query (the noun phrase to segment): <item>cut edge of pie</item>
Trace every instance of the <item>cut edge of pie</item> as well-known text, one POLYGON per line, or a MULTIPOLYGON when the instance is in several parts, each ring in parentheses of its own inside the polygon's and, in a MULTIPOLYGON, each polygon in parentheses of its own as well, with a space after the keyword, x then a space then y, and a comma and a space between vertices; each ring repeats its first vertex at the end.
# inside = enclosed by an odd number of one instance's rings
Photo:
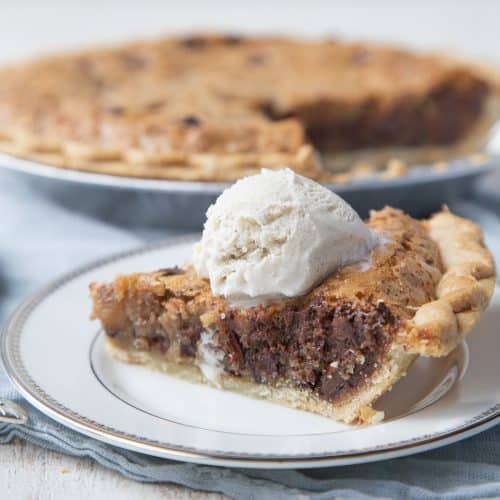
POLYGON ((400 160, 409 165, 430 164, 466 157, 484 149, 487 144, 489 137, 494 125, 499 121, 500 113, 500 94, 490 96, 485 103, 482 116, 472 128, 469 133, 453 145, 443 146, 433 145, 409 147, 387 147, 372 149, 365 149, 331 155, 326 154, 322 155, 322 162, 325 166, 326 170, 331 171, 332 178, 335 179, 335 172, 340 170, 346 165, 368 164, 378 166, 377 170, 383 175, 385 170, 390 172, 390 165, 392 160, 400 160))
POLYGON ((245 377, 234 376, 224 373, 219 376, 216 383, 206 378, 198 366, 167 361, 160 356, 147 352, 136 352, 126 348, 108 337, 106 341, 106 346, 110 355, 122 362, 142 365, 147 368, 162 372, 193 383, 205 384, 252 398, 265 400, 299 410, 307 411, 342 422, 362 424, 373 424, 382 421, 384 417, 384 412, 372 408, 372 403, 389 390, 400 378, 404 376, 417 356, 397 349, 390 352, 384 363, 372 376, 364 388, 351 396, 338 401, 334 405, 309 392, 285 385, 274 386, 256 383, 245 377))
POLYGON ((423 222, 418 222, 393 209, 387 208, 371 214, 369 225, 395 241, 372 253, 373 264, 368 270, 353 266, 344 267, 304 297, 244 310, 231 309, 225 301, 212 295, 207 281, 199 278, 193 270, 170 270, 118 277, 114 283, 107 285, 91 284, 91 293, 94 304, 93 317, 102 321, 111 354, 122 361, 142 364, 197 382, 202 382, 349 423, 375 423, 383 419, 383 412, 372 409, 372 404, 401 378, 418 356, 446 356, 459 344, 475 325, 492 297, 495 285, 495 266, 492 256, 485 246, 480 228, 472 222, 453 215, 446 209, 423 222), (217 378, 206 371, 206 348, 219 364, 217 378))

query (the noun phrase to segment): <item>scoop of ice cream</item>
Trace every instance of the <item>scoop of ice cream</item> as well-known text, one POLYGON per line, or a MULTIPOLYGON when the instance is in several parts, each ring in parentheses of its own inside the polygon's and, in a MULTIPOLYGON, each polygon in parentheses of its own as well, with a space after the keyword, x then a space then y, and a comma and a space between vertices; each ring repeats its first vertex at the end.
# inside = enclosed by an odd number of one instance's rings
POLYGON ((363 222, 353 208, 340 197, 318 183, 296 174, 288 168, 278 171, 264 170, 259 174, 241 179, 223 193, 209 209, 201 241, 195 245, 193 263, 198 274, 209 279, 213 293, 234 302, 260 303, 274 298, 299 296, 307 292, 339 267, 364 259, 377 242, 377 238, 363 222))

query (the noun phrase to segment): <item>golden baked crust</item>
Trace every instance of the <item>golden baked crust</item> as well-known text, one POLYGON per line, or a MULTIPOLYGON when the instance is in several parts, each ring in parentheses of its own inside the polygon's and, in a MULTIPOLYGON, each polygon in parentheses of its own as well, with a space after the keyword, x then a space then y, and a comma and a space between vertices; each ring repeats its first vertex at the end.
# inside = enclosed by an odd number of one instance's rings
POLYGON ((445 271, 436 286, 436 300, 421 306, 405 330, 401 343, 406 351, 428 356, 443 356, 451 352, 476 324, 491 298, 495 287, 495 265, 492 255, 485 246, 480 228, 472 222, 454 215, 446 209, 435 215, 426 223, 429 234, 439 247, 445 271))
POLYGON ((241 38, 218 36, 202 36, 186 38, 174 38, 42 59, 0 71, 0 150, 67 168, 134 177, 211 181, 231 181, 258 171, 261 167, 278 168, 286 165, 303 175, 331 182, 339 180, 324 173, 315 150, 329 158, 334 157, 333 166, 346 166, 354 157, 365 161, 367 152, 385 160, 395 151, 401 157, 438 160, 444 155, 469 153, 478 147, 492 121, 498 118, 496 91, 491 74, 441 56, 426 56, 369 44, 349 44, 330 41, 312 42, 273 38, 241 38))
MULTIPOLYGON (((492 296, 495 278, 495 268, 492 256, 484 246, 480 229, 475 224, 452 214, 446 209, 423 222, 416 221, 391 207, 371 214, 368 225, 380 235, 383 243, 373 250, 368 262, 342 268, 305 296, 247 309, 232 308, 223 298, 213 296, 207 280, 199 278, 191 267, 184 271, 174 269, 119 277, 110 285, 91 284, 91 293, 94 304, 93 317, 100 320, 108 336, 108 343, 113 354, 123 360, 145 364, 171 372, 178 366, 191 366, 195 374, 202 332, 209 332, 214 346, 223 357, 224 370, 217 383, 221 387, 260 397, 348 422, 376 422, 384 416, 372 409, 372 404, 404 375, 416 356, 444 356, 453 350, 477 322, 492 296)), ((211 383, 198 374, 197 380, 211 383)))

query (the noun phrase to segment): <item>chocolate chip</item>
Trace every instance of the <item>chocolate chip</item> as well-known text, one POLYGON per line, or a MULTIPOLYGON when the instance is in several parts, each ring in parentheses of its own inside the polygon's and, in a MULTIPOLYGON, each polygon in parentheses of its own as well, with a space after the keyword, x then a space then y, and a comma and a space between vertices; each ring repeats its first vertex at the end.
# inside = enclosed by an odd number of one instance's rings
POLYGON ((95 69, 95 65, 93 61, 86 57, 81 57, 77 59, 76 63, 80 70, 85 74, 89 74, 94 73, 95 69))
POLYGON ((182 356, 191 357, 195 357, 197 352, 196 341, 196 339, 192 339, 191 342, 187 342, 181 341, 180 346, 180 352, 182 356))
POLYGON ((276 116, 276 113, 271 102, 267 102, 262 104, 259 108, 260 110, 268 119, 273 120, 280 119, 281 117, 276 116))
POLYGON ((152 345, 152 347, 160 352, 160 353, 165 354, 168 350, 170 346, 170 340, 166 336, 158 334, 157 334, 150 336, 149 341, 152 345))
POLYGON ((180 275, 185 273, 185 270, 177 266, 169 268, 163 268, 158 270, 157 273, 161 274, 163 276, 180 275))
POLYGON ((250 65, 257 66, 261 66, 267 63, 268 58, 267 54, 261 53, 254 53, 256 54, 251 54, 248 58, 248 62, 250 65))
POLYGON ((244 40, 244 38, 240 36, 234 35, 227 35, 223 37, 223 42, 227 45, 237 45, 241 44, 244 40))
POLYGON ((76 62, 77 66, 79 70, 83 75, 82 76, 86 78, 90 82, 99 90, 106 88, 106 84, 103 78, 99 73, 98 68, 94 61, 86 57, 80 57, 76 62))
POLYGON ((200 125, 201 125, 201 120, 197 117, 193 115, 185 116, 182 120, 182 124, 188 127, 196 127, 200 125))
POLYGON ((147 60, 143 57, 133 53, 126 52, 121 55, 121 59, 124 65, 129 69, 135 70, 144 68, 147 64, 147 60))
POLYGON ((147 104, 145 108, 147 111, 151 111, 154 112, 159 110, 165 105, 165 101, 161 100, 157 101, 154 101, 147 104))
POLYGON ((125 108, 122 106, 114 106, 106 108, 106 112, 113 115, 118 116, 122 116, 125 112, 125 108))
POLYGON ((201 49, 207 45, 207 41, 205 38, 198 36, 191 36, 193 37, 188 37, 184 38, 179 42, 181 46, 187 49, 193 50, 197 50, 201 49))
POLYGON ((362 65, 367 63, 371 58, 371 53, 364 49, 356 49, 351 55, 349 60, 352 64, 357 65, 362 65))
POLYGON ((244 357, 243 350, 240 342, 237 336, 233 331, 229 331, 227 342, 228 351, 225 357, 225 362, 229 365, 230 369, 234 369, 242 364, 244 357))

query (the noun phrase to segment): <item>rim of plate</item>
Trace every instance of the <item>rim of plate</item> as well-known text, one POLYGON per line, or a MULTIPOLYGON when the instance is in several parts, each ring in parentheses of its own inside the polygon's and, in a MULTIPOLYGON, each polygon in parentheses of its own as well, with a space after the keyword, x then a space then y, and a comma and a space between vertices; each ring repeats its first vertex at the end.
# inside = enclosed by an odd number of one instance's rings
POLYGON ((196 234, 191 234, 170 238, 166 241, 119 253, 93 261, 55 279, 25 300, 16 310, 1 331, 0 344, 0 353, 6 373, 13 384, 25 399, 51 418, 71 428, 89 436, 116 446, 160 457, 176 460, 215 465, 258 468, 269 466, 276 468, 304 468, 346 465, 376 461, 405 456, 447 445, 474 435, 495 425, 500 422, 500 402, 485 410, 459 425, 446 431, 358 450, 345 450, 320 454, 294 456, 247 454, 242 453, 234 454, 179 446, 134 435, 103 425, 75 412, 54 399, 36 384, 24 365, 19 349, 19 343, 25 322, 36 307, 54 292, 74 279, 99 268, 122 259, 147 253, 161 248, 183 244, 192 241, 196 234))
MULTIPOLYGON (((31 175, 68 182, 104 187, 174 193, 203 194, 219 194, 232 183, 221 182, 182 181, 163 179, 148 179, 120 176, 68 169, 11 155, 0 151, 0 166, 11 170, 23 172, 31 175)), ((327 184, 325 185, 339 193, 354 191, 366 191, 445 181, 453 179, 478 176, 492 171, 500 162, 500 153, 486 153, 487 159, 479 164, 474 164, 467 158, 458 159, 448 162, 450 168, 443 171, 436 171, 429 165, 419 165, 413 166, 410 172, 402 177, 383 179, 371 177, 355 180, 347 184, 327 184)))

